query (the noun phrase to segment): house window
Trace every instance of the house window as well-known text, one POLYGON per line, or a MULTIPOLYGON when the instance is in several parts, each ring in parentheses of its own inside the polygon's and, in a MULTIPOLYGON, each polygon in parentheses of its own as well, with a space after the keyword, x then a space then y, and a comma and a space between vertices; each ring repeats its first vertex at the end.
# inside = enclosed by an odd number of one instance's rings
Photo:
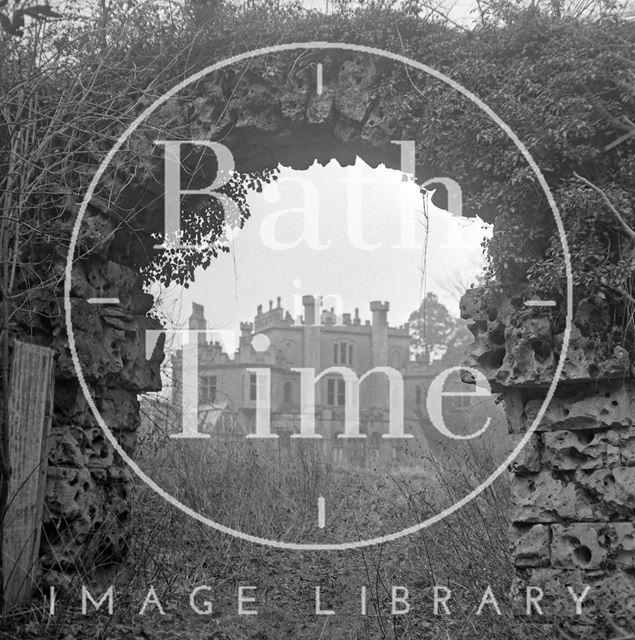
POLYGON ((462 395, 455 398, 454 407, 455 410, 462 411, 470 409, 472 405, 471 403, 471 399, 469 395, 462 395))
POLYGON ((334 364, 349 365, 349 366, 353 364, 353 345, 349 343, 345 342, 336 342, 333 346, 333 360, 334 364))
POLYGON ((293 399, 292 396, 292 383, 288 381, 287 381, 284 386, 283 391, 283 403, 286 404, 291 404, 293 399))
POLYGON ((217 376, 203 376, 199 378, 199 402, 205 404, 213 404, 216 400, 217 380, 217 376))
POLYGON ((250 374, 249 391, 249 397, 250 401, 256 401, 257 397, 257 374, 250 374))
POLYGON ((331 406, 345 406, 345 383, 343 379, 329 378, 327 380, 327 404, 331 406))
POLYGON ((415 390, 415 404, 418 406, 422 404, 422 389, 421 385, 416 385, 415 390))

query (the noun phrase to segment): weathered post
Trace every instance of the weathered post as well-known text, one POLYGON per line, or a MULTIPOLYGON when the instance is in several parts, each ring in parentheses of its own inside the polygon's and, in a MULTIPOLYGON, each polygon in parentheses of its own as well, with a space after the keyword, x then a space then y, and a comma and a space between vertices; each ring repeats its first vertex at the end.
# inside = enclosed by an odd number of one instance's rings
POLYGON ((2 573, 5 610, 28 601, 35 586, 38 574, 40 536, 47 464, 48 442, 52 411, 53 391, 53 350, 38 345, 15 341, 13 347, 9 394, 9 459, 12 471, 9 483, 7 508, 2 520, 2 573))

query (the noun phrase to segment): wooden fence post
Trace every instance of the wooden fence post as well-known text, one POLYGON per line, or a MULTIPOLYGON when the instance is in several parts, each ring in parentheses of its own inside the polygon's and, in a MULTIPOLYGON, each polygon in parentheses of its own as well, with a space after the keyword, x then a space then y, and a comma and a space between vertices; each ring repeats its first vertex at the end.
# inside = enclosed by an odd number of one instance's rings
POLYGON ((53 408, 53 362, 54 351, 46 347, 15 341, 14 345, 10 377, 9 398, 9 451, 12 473, 9 485, 8 504, 3 520, 3 541, 2 574, 4 589, 4 610, 25 603, 31 597, 37 578, 38 560, 46 479, 48 448, 48 440, 53 408))

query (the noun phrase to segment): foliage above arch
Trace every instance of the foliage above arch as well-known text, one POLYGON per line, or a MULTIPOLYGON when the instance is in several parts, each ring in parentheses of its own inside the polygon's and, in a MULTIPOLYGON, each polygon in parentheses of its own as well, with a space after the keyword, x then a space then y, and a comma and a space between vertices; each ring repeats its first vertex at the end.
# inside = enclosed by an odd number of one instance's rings
MULTIPOLYGON (((486 102, 519 135, 542 170, 562 212, 576 266, 577 296, 582 297, 604 288, 617 306, 632 286, 624 236, 595 192, 572 178, 575 171, 608 192, 630 222, 633 216, 630 180, 635 171, 631 138, 611 147, 629 126, 634 100, 632 25, 610 13, 579 19, 538 8, 514 9, 508 2, 489 5, 490 15, 470 30, 421 17, 421 5, 376 2, 358 6, 345 3, 333 16, 307 10, 298 3, 255 2, 242 6, 219 2, 190 2, 181 7, 156 1, 125 5, 92 19, 32 25, 21 39, 4 38, 0 43, 2 59, 2 122, 0 130, 3 205, 11 218, 18 207, 23 223, 43 230, 35 243, 20 243, 24 252, 39 247, 31 262, 37 262, 48 245, 61 254, 65 246, 56 240, 68 226, 91 173, 115 139, 147 103, 191 73, 235 53, 282 42, 322 40, 359 43, 399 53, 427 64, 455 79, 486 102), (23 195, 19 204, 6 195, 17 187, 23 195), (35 140, 40 140, 37 159, 28 153, 35 140), (17 174, 21 183, 8 185, 17 174)), ((494 235, 487 245, 490 281, 531 284, 535 291, 563 296, 562 262, 551 212, 537 180, 518 151, 497 126, 454 91, 420 74, 399 71, 377 91, 392 104, 401 139, 417 139, 417 159, 456 179, 463 189, 464 206, 496 221, 494 235)), ((184 283, 197 265, 207 264, 214 254, 184 256, 180 267, 163 259, 154 261, 145 271, 149 277, 184 283)), ((251 70, 264 76, 282 60, 272 56, 261 59, 251 70)), ((242 204, 249 183, 237 180, 229 187, 242 204)), ((206 229, 195 231, 216 233, 213 214, 206 229)), ((29 287, 28 271, 14 282, 29 287)), ((119 172, 117 181, 136 178, 119 172)), ((138 166, 148 160, 140 149, 138 166)), ((259 185, 269 176, 252 177, 259 185)))

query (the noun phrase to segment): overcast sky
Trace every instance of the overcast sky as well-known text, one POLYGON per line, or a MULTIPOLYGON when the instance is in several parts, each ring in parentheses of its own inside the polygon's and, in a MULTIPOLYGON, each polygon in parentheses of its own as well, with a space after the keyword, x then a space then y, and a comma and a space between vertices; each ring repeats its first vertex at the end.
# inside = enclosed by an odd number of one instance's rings
POLYGON ((252 320, 258 305, 268 308, 268 301, 281 297, 283 307, 295 317, 302 312, 300 301, 303 294, 340 295, 346 313, 359 308, 362 319, 370 319, 369 302, 377 299, 390 301, 389 323, 394 326, 403 324, 419 305, 425 291, 434 291, 454 315, 458 315, 458 290, 475 281, 483 266, 481 242, 492 230, 479 219, 460 219, 434 206, 428 197, 429 234, 425 251, 425 222, 423 198, 414 183, 404 183, 400 172, 383 168, 372 169, 360 160, 355 167, 341 167, 333 160, 326 168, 316 165, 305 171, 282 169, 277 184, 266 187, 263 193, 251 193, 249 203, 252 216, 234 239, 232 253, 220 255, 207 270, 198 269, 189 289, 173 286, 161 295, 177 326, 186 319, 194 301, 204 305, 209 328, 237 329, 240 321, 252 320))
MULTIPOLYGON (((430 3, 430 6, 437 8, 452 20, 461 24, 470 25, 477 15, 472 11, 477 8, 477 4, 476 0, 437 0, 430 3)), ((333 0, 302 0, 302 4, 307 8, 312 8, 323 12, 327 7, 332 7, 334 3, 333 0)))

